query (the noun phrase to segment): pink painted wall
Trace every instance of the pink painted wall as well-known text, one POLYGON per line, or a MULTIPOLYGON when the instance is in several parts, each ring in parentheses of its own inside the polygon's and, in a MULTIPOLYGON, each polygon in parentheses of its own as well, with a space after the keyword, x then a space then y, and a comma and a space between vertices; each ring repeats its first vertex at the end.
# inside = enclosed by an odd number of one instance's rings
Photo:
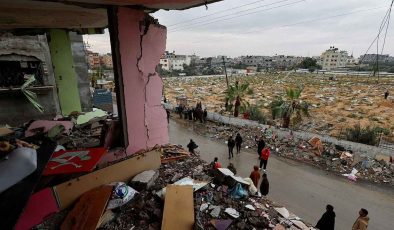
POLYGON ((129 145, 126 149, 127 154, 131 154, 143 149, 155 146, 157 144, 166 144, 169 140, 166 113, 161 103, 162 88, 163 84, 161 79, 155 71, 156 66, 165 50, 166 40, 166 27, 151 24, 146 34, 142 36, 142 43, 141 39, 144 29, 140 22, 144 21, 145 13, 142 11, 119 7, 118 16, 118 27, 123 80, 124 84, 125 104, 129 145), (142 57, 141 54, 141 44, 142 46, 142 57))

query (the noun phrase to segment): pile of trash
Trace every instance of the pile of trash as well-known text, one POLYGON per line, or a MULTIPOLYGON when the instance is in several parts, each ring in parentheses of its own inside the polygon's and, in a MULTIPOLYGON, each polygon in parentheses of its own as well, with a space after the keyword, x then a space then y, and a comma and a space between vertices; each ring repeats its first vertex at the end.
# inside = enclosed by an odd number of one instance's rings
POLYGON ((361 179, 376 183, 388 184, 394 187, 394 165, 393 158, 388 156, 378 155, 374 158, 368 156, 356 154, 348 150, 341 146, 323 143, 319 138, 315 137, 308 141, 301 140, 293 137, 290 133, 288 137, 281 139, 277 138, 272 130, 268 129, 264 130, 256 127, 240 127, 212 122, 204 124, 199 124, 193 127, 194 131, 200 135, 225 142, 231 134, 233 137, 239 132, 243 139, 242 146, 247 149, 252 148, 254 152, 257 145, 257 141, 260 136, 265 136, 264 140, 271 148, 271 152, 281 156, 310 164, 339 175, 350 174, 354 169, 358 170, 352 180, 361 179))
MULTIPOLYGON (((165 229, 170 217, 174 217, 175 224, 180 224, 183 220, 186 212, 192 214, 191 228, 196 229, 275 229, 279 230, 286 229, 314 229, 306 224, 298 217, 290 212, 284 207, 274 203, 259 194, 250 179, 237 177, 226 168, 212 169, 212 165, 204 162, 195 155, 162 164, 158 170, 145 171, 135 176, 127 183, 118 183, 114 184, 112 195, 100 220, 98 229, 165 229), (179 189, 190 186, 191 191, 190 196, 183 197, 180 190, 176 195, 176 202, 172 204, 169 200, 171 185, 179 189), (183 202, 182 198, 192 204, 189 208, 178 210, 178 204, 183 202), (177 211, 168 212, 166 208, 177 211)), ((53 229, 57 226, 64 225, 73 209, 69 213, 57 214, 37 228, 53 229)))

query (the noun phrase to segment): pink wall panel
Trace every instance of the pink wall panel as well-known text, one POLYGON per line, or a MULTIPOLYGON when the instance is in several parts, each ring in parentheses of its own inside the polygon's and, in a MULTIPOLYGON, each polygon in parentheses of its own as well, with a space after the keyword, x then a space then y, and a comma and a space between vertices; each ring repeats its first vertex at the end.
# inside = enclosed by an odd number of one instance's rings
POLYGON ((167 127, 166 114, 160 103, 162 91, 162 82, 154 70, 159 62, 160 56, 165 52, 166 34, 166 30, 163 26, 151 24, 146 34, 143 35, 144 26, 139 27, 146 14, 142 11, 120 7, 118 14, 119 39, 125 99, 125 104, 129 144, 125 151, 129 154, 134 153, 140 150, 159 144, 164 144, 168 142, 168 131, 167 127), (141 45, 142 47, 142 56, 141 53, 141 45))

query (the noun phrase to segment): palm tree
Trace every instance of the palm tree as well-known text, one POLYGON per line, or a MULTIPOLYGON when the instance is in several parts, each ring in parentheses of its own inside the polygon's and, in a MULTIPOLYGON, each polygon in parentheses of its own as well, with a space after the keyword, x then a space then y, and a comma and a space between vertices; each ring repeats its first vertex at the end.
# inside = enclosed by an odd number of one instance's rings
POLYGON ((238 81, 236 81, 234 86, 230 85, 228 89, 225 91, 226 97, 225 96, 226 104, 228 105, 226 109, 229 111, 231 111, 234 102, 234 117, 238 117, 240 109, 243 111, 249 106, 249 103, 243 99, 245 95, 249 95, 253 94, 253 90, 249 88, 249 83, 245 82, 241 84, 240 85, 238 81))
POLYGON ((302 115, 309 116, 308 103, 304 101, 300 100, 301 92, 302 94, 303 88, 301 87, 293 88, 291 87, 285 88, 286 96, 284 99, 280 97, 275 100, 271 103, 271 110, 273 119, 280 118, 283 120, 282 126, 285 128, 289 128, 291 122, 294 125, 302 121, 302 115))

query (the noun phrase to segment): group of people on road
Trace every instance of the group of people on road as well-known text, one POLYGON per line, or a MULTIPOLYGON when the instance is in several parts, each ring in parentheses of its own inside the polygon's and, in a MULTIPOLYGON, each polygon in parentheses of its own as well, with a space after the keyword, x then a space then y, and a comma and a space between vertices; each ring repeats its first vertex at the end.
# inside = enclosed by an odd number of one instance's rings
MULTIPOLYGON (((327 206, 326 204, 326 211, 322 216, 317 223, 315 227, 320 230, 334 230, 335 228, 335 221, 336 215, 334 211, 334 207, 332 205, 328 204, 327 206)), ((359 214, 358 218, 357 218, 352 227, 352 230, 367 230, 369 221, 368 212, 365 208, 361 208, 358 214, 359 214)))
MULTIPOLYGON (((270 156, 270 148, 266 144, 263 137, 255 137, 256 144, 257 148, 257 152, 259 156, 260 162, 260 167, 256 165, 253 167, 253 171, 251 172, 249 177, 252 181, 254 186, 259 189, 261 196, 267 196, 269 192, 269 182, 266 170, 267 168, 268 160, 270 156), (260 179, 261 178, 260 188, 258 187, 260 179), (260 171, 263 171, 263 174, 261 175, 260 171)), ((335 230, 335 221, 336 215, 334 211, 334 207, 329 204, 326 207, 326 212, 322 216, 317 223, 315 227, 320 230, 335 230)), ((363 208, 359 211, 359 215, 353 225, 352 230, 367 230, 369 221, 368 212, 366 209, 363 208)), ((229 159, 233 158, 233 150, 236 145, 237 154, 240 154, 241 147, 243 140, 240 134, 237 132, 235 140, 231 135, 227 142, 228 149, 229 159)), ((216 156, 211 164, 212 170, 214 170, 223 167, 216 156)), ((191 139, 188 147, 190 152, 194 153, 194 149, 198 147, 191 139)), ((233 163, 230 162, 227 168, 231 171, 236 175, 237 171, 233 163)))
POLYGON ((181 119, 183 118, 186 120, 197 121, 198 119, 201 123, 205 123, 207 121, 207 117, 208 113, 205 107, 203 110, 202 105, 202 103, 198 101, 195 107, 188 107, 182 104, 176 107, 176 111, 179 115, 181 119))

